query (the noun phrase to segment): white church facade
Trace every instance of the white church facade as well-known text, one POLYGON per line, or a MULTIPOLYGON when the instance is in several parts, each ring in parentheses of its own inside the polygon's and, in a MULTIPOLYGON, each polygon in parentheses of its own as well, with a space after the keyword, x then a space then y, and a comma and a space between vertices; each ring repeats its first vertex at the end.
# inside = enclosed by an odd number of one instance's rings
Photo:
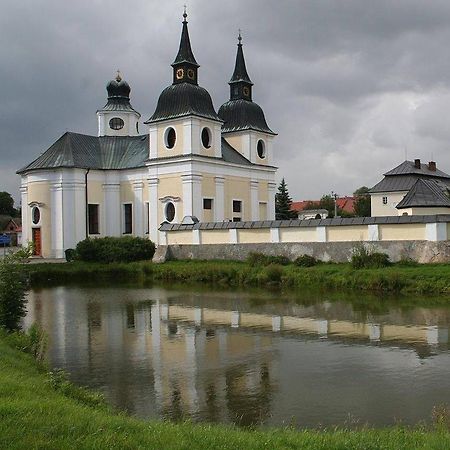
POLYGON ((159 228, 162 222, 181 223, 185 216, 195 216, 202 222, 274 220, 275 216, 275 174, 277 169, 273 164, 273 141, 275 134, 268 126, 261 108, 252 99, 252 83, 247 73, 240 36, 238 45, 234 72, 230 81, 230 98, 216 113, 209 93, 198 85, 198 65, 192 52, 185 13, 178 53, 173 64, 173 82, 160 94, 154 114, 141 126, 139 113, 130 104, 130 85, 119 75, 107 85, 108 103, 97 112, 98 136, 67 132, 34 161, 18 171, 21 177, 23 242, 33 241, 36 255, 51 258, 63 258, 65 249, 74 248, 79 241, 89 237, 133 235, 147 237, 158 244, 160 240, 159 228), (146 127, 146 133, 140 134, 140 126, 146 127))

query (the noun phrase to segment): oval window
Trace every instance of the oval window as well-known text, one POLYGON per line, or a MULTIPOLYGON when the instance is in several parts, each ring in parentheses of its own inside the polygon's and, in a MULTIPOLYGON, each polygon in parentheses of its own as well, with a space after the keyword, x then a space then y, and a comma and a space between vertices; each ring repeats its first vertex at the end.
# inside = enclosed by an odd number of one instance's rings
POLYGON ((115 130, 119 130, 123 128, 124 126, 124 121, 120 118, 119 118, 115 117, 117 118, 113 118, 109 121, 109 125, 111 129, 115 130))
POLYGON ((37 225, 40 221, 40 211, 38 207, 34 207, 32 211, 32 221, 34 225, 37 225))
POLYGON ((204 148, 208 148, 207 149, 211 147, 211 131, 206 127, 204 128, 203 129, 201 135, 202 144, 204 148))
POLYGON ((175 216, 175 207, 173 203, 172 202, 168 202, 165 208, 165 215, 166 219, 168 222, 172 222, 174 220, 175 216))
POLYGON ((264 159, 266 155, 265 146, 265 144, 263 140, 259 140, 257 143, 257 153, 259 157, 259 158, 264 159))
POLYGON ((167 129, 165 133, 165 146, 170 149, 171 149, 175 146, 176 140, 176 133, 174 128, 171 127, 167 129))

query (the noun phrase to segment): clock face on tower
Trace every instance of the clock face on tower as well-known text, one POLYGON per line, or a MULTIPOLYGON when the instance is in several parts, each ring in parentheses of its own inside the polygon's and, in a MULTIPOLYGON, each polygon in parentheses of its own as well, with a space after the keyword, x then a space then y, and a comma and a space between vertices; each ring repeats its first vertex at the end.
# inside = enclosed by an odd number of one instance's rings
POLYGON ((188 69, 187 74, 188 78, 192 80, 194 80, 195 74, 194 70, 192 69, 188 69))
POLYGON ((243 88, 243 92, 244 96, 249 96, 250 92, 249 88, 246 86, 244 87, 243 88))
POLYGON ((180 68, 176 72, 176 78, 178 79, 182 79, 184 75, 184 70, 180 68))

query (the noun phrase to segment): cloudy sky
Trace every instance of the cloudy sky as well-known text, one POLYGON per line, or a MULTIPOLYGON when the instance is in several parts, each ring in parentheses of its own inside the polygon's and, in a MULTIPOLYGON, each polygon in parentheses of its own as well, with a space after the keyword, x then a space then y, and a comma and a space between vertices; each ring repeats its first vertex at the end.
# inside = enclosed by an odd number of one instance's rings
MULTIPOLYGON (((285 177, 294 200, 317 198, 333 190, 342 195, 349 194, 362 185, 372 186, 384 172, 407 158, 436 159, 438 167, 450 173, 450 2, 446 0, 244 0, 191 0, 187 2, 189 27, 194 54, 200 65, 199 83, 210 91, 216 110, 228 97, 228 81, 233 71, 237 30, 242 27, 248 72, 254 83, 254 100, 263 107, 270 127, 278 133, 275 146, 275 161, 279 168, 278 178, 285 177)), ((0 191, 9 190, 18 199, 19 178, 14 172, 47 149, 66 130, 96 135, 96 110, 106 103, 105 85, 119 67, 132 89, 132 103, 145 120, 153 113, 159 93, 171 82, 171 64, 177 52, 181 28, 182 2, 147 0, 81 0, 74 2, 55 0, 2 0, 0 20, 0 78, 2 85, 0 105, 0 191)))

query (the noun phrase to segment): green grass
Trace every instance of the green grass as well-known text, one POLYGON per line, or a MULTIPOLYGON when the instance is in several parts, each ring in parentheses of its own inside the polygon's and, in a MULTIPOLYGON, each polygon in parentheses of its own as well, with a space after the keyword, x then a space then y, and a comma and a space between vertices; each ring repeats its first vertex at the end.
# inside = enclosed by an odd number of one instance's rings
POLYGON ((432 264, 412 266, 398 265, 375 269, 353 269, 350 264, 322 264, 312 267, 299 267, 292 264, 285 266, 272 265, 264 267, 236 261, 171 261, 163 264, 152 264, 151 262, 102 264, 77 262, 66 264, 38 264, 25 266, 32 285, 61 284, 91 280, 138 281, 158 281, 200 283, 221 286, 256 286, 263 287, 272 286, 284 288, 293 291, 308 288, 315 288, 353 291, 357 290, 411 294, 450 294, 450 264, 432 264))
POLYGON ((259 449, 370 450, 382 450, 446 449, 450 448, 450 434, 443 425, 428 429, 424 427, 409 428, 397 427, 376 430, 367 428, 355 431, 340 429, 325 431, 296 431, 289 429, 249 430, 217 425, 176 424, 165 422, 140 420, 116 413, 102 406, 87 406, 82 396, 77 400, 54 388, 43 368, 35 363, 31 357, 9 346, 4 337, 0 336, 0 448, 12 450, 19 449, 159 449, 185 449, 194 450, 198 449, 245 450, 259 449))

